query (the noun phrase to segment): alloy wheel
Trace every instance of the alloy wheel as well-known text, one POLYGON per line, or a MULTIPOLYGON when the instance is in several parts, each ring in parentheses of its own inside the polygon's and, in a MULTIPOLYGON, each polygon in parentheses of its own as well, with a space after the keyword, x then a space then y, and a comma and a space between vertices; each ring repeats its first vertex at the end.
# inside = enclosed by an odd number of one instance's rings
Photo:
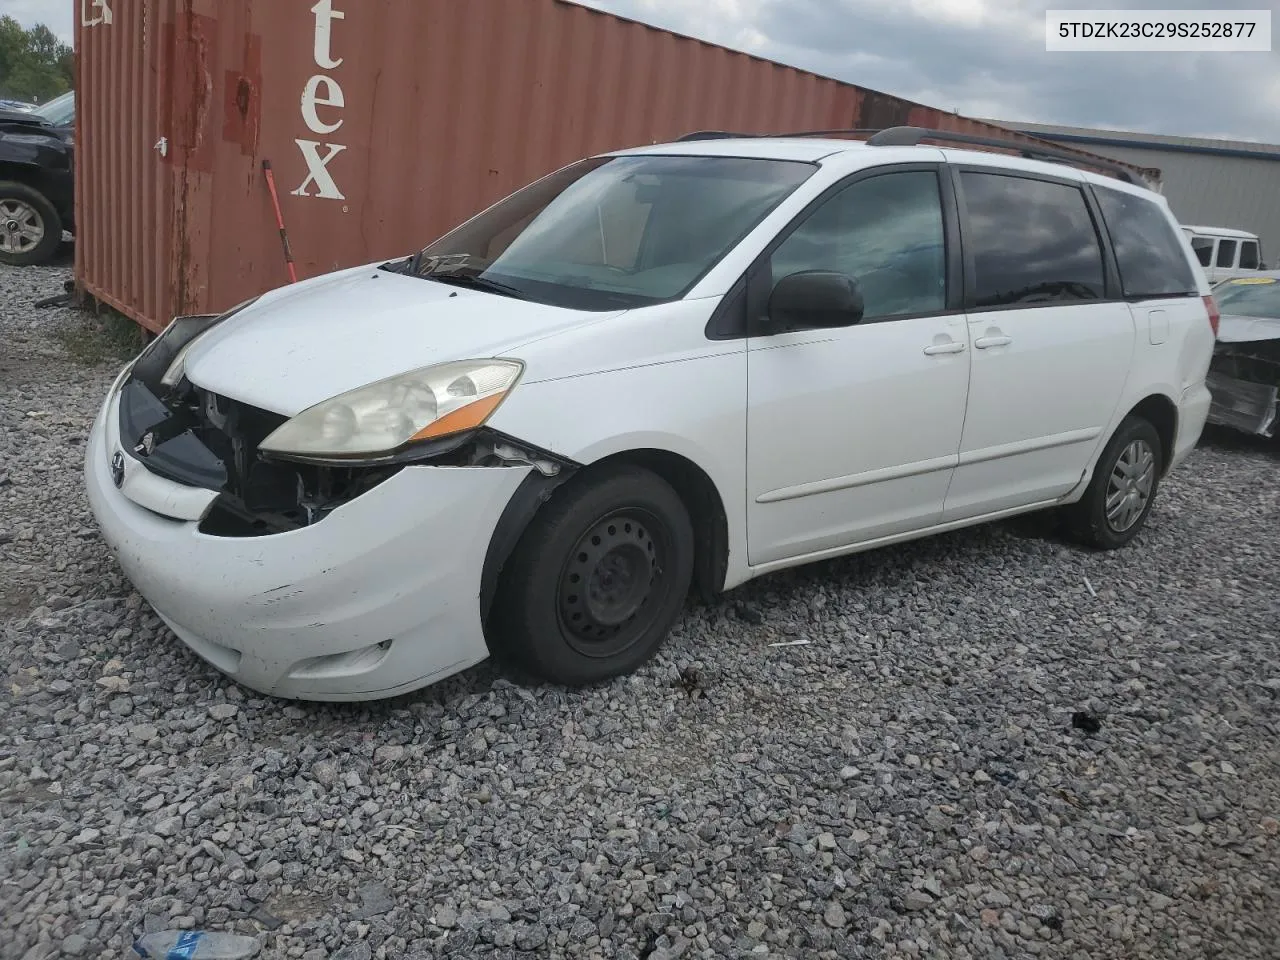
POLYGON ((0 201, 0 251, 10 254, 24 254, 36 248, 45 238, 45 225, 40 213, 31 205, 21 200, 9 198, 0 201))

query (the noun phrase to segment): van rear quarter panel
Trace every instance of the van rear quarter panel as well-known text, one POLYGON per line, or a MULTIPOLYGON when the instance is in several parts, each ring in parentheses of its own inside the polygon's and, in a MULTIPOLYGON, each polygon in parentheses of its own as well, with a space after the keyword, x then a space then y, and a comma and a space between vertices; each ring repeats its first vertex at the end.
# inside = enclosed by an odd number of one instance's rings
POLYGON ((76 275, 83 289, 156 331, 176 313, 218 311, 289 280, 261 162, 270 160, 299 276, 303 278, 409 252, 526 183, 582 156, 672 139, 698 128, 759 132, 913 124, 1038 141, 1034 138, 558 0, 183 0, 76 4, 78 74, 76 275))

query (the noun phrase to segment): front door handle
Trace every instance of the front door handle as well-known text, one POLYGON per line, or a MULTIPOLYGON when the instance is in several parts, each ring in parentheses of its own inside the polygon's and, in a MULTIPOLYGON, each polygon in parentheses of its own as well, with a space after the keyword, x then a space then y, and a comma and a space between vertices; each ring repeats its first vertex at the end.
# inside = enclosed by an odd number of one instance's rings
POLYGON ((930 356, 948 354, 955 354, 961 352, 965 349, 964 343, 960 341, 951 341, 946 343, 934 344, 923 349, 923 354, 930 356))
POLYGON ((994 335, 978 338, 975 342, 975 346, 979 349, 986 349, 994 347, 1007 345, 1012 342, 1012 337, 1005 335, 994 335))

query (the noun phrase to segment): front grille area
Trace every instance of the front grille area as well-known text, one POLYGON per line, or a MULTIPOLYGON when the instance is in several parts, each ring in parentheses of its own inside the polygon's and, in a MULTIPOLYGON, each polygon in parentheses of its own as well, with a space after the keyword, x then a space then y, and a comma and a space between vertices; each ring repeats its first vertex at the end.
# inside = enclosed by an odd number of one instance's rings
POLYGON ((149 470, 175 482, 220 492, 199 529, 212 536, 247 537, 271 535, 315 524, 341 505, 370 490, 402 469, 402 465, 337 467, 306 465, 264 458, 258 445, 287 418, 184 383, 171 390, 131 377, 121 390, 120 421, 122 444, 149 470))

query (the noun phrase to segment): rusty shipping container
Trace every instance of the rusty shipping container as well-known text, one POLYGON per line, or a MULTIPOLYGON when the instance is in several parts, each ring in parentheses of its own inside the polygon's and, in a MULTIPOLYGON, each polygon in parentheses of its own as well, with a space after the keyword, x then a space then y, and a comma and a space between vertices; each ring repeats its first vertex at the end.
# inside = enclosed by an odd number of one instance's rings
POLYGON ((508 192, 579 157, 710 129, 762 132, 917 125, 1040 141, 986 124, 599 12, 562 0, 92 0, 75 0, 78 77, 76 201, 76 276, 81 289, 155 331, 179 313, 218 311, 289 280, 261 161, 271 161, 300 278, 411 252, 508 192))

